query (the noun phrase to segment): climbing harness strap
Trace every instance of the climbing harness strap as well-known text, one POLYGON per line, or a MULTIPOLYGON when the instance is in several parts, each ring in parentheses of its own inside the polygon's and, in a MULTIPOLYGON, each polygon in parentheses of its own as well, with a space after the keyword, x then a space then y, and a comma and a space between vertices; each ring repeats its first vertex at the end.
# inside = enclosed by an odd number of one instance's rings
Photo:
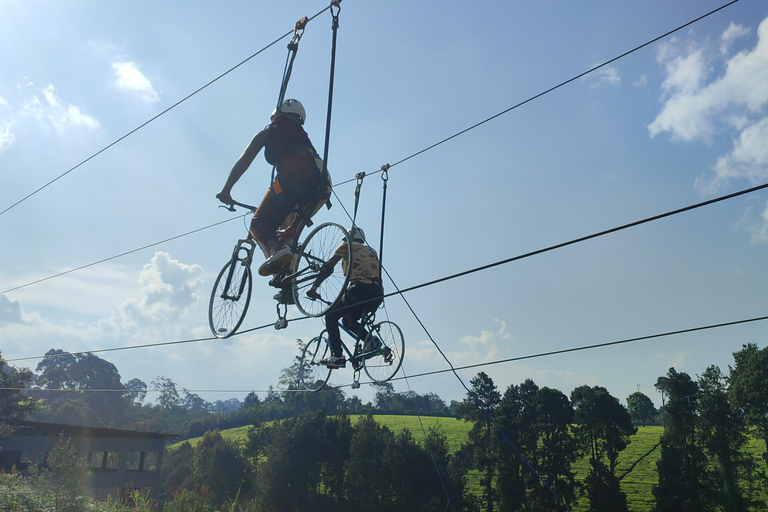
POLYGON ((327 111, 326 128, 323 156, 323 165, 322 174, 323 178, 327 178, 328 168, 328 159, 331 123, 332 111, 333 91, 335 71, 335 62, 337 35, 337 30, 339 26, 339 16, 341 8, 340 5, 341 0, 331 0, 330 10, 332 17, 332 41, 329 86, 329 91, 327 111))
POLYGON ((291 74, 293 65, 298 49, 298 44, 304 32, 306 25, 309 21, 307 17, 303 17, 297 21, 294 27, 294 35, 288 45, 288 53, 279 95, 276 107, 276 112, 280 112, 280 108, 284 100, 287 87, 291 74))
POLYGON ((381 226, 380 237, 380 241, 379 262, 381 266, 383 259, 384 228, 385 222, 386 194, 387 195, 388 170, 391 166, 389 164, 386 164, 381 167, 381 177, 383 182, 382 203, 381 226))

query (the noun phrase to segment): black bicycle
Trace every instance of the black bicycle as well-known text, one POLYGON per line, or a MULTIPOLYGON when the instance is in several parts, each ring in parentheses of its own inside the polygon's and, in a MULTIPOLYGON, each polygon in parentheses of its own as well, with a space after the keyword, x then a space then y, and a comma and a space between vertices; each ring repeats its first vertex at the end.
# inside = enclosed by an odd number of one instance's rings
MULTIPOLYGON (((364 327, 369 333, 363 341, 358 336, 339 322, 340 329, 349 335, 355 342, 352 352, 342 340, 342 347, 347 356, 347 362, 351 363, 354 373, 353 388, 358 388, 360 372, 362 369, 373 382, 379 383, 389 381, 400 369, 405 350, 404 339, 400 328, 394 323, 389 321, 375 322, 375 312, 364 314, 361 320, 364 327)), ((309 341, 303 348, 299 366, 299 377, 301 385, 307 390, 318 391, 325 386, 329 379, 333 369, 319 362, 331 356, 331 352, 327 331, 323 330, 320 335, 309 341)))
MULTIPOLYGON (((351 254, 352 245, 347 230, 338 224, 330 222, 318 225, 302 243, 298 243, 300 232, 287 238, 286 242, 292 250, 293 257, 289 265, 273 277, 269 284, 283 290, 290 289, 294 304, 305 315, 315 317, 323 316, 339 299, 346 289, 349 278, 340 267, 329 274, 324 273, 318 289, 318 294, 326 299, 309 298, 306 293, 318 279, 320 270, 338 249, 346 245, 347 254, 351 254)), ((259 244, 248 236, 238 241, 228 262, 224 265, 213 286, 209 304, 209 324, 213 335, 219 338, 227 338, 236 332, 243 322, 250 303, 253 281, 251 267, 254 251, 259 244)), ((287 326, 286 314, 287 304, 278 301, 277 307, 278 319, 274 326, 279 329, 287 326)), ((255 213, 256 207, 234 201, 228 209, 235 212, 235 205, 255 213)))

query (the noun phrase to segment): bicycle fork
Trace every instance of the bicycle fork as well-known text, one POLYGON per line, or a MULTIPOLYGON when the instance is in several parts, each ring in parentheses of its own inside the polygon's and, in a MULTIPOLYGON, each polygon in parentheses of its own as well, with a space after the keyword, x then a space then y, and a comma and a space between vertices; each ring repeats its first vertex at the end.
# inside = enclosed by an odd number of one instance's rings
POLYGON ((221 299, 237 301, 239 300, 246 286, 246 279, 241 279, 235 296, 228 295, 231 287, 237 261, 239 260, 243 262, 245 266, 250 267, 252 260, 253 253, 256 243, 250 239, 240 239, 234 249, 232 255, 230 267, 227 276, 223 292, 221 296, 221 299), (242 250, 245 254, 243 258, 239 257, 242 250))

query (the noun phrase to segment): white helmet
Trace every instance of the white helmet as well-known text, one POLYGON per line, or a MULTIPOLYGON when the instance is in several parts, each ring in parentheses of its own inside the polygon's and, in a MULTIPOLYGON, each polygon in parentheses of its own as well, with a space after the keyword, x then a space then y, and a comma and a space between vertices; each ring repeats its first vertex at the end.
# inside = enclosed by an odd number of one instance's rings
MULTIPOLYGON (((303 106, 298 100, 294 99, 287 99, 282 102, 280 106, 280 112, 287 114, 296 114, 299 118, 300 124, 304 124, 306 118, 306 114, 305 110, 303 106)), ((272 112, 272 117, 277 113, 278 109, 277 108, 272 112)))
POLYGON ((365 234, 362 228, 357 226, 353 226, 348 232, 350 237, 353 241, 365 242, 365 234))

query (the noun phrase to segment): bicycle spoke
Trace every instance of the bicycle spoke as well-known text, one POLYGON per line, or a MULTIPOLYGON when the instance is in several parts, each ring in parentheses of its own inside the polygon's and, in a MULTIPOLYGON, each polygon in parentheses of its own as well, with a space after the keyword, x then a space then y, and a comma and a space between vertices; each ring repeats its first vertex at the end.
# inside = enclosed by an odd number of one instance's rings
POLYGON ((306 292, 316 283, 320 271, 334 254, 339 247, 347 246, 347 251, 351 251, 351 244, 346 230, 338 224, 332 223, 326 223, 319 226, 308 236, 294 260, 291 272, 294 276, 292 288, 296 304, 300 311, 309 316, 321 316, 337 301, 346 288, 348 277, 344 272, 340 263, 334 266, 333 271, 320 283, 318 291, 323 300, 313 300, 306 296, 306 292))

